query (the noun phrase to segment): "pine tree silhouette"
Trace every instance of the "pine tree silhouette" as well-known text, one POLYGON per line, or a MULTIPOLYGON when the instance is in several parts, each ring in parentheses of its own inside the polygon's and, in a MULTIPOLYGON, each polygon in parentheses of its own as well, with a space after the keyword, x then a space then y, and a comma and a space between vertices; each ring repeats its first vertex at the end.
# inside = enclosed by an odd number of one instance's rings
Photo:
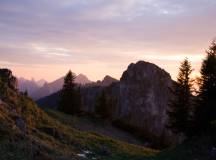
POLYGON ((174 88, 172 90, 173 96, 174 94, 172 101, 171 99, 169 110, 168 108, 168 113, 169 119, 168 126, 174 133, 178 134, 182 133, 189 136, 190 132, 191 113, 192 107, 192 86, 193 84, 191 79, 190 78, 192 71, 191 65, 187 58, 181 63, 181 65, 179 69, 179 73, 177 78, 177 82, 174 84, 174 88))
POLYGON ((75 83, 75 74, 70 71, 69 71, 64 80, 64 84, 62 90, 60 92, 60 98, 58 108, 61 111, 70 114, 74 114, 79 112, 81 108, 81 96, 78 88, 75 83))
POLYGON ((199 90, 197 98, 197 103, 195 111, 195 121, 198 131, 203 132, 207 131, 211 128, 211 124, 215 119, 216 121, 216 41, 213 41, 211 45, 207 51, 206 50, 207 55, 203 62, 202 63, 201 72, 200 70, 201 76, 199 86, 199 90))

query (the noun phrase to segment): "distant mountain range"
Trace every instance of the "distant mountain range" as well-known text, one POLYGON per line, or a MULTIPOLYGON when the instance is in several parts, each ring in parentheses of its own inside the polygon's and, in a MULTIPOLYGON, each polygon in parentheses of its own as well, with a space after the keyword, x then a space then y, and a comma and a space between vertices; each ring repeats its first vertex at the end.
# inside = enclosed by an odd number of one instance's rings
MULTIPOLYGON (((28 91, 29 96, 35 100, 42 99, 40 98, 46 97, 52 94, 57 92, 57 91, 61 90, 64 82, 64 77, 62 77, 50 83, 49 83, 42 79, 42 80, 37 81, 33 80, 35 79, 29 80, 23 78, 19 78, 18 81, 18 87, 20 91, 25 92, 23 91, 28 91)), ((112 83, 115 82, 119 81, 118 80, 112 77, 107 75, 100 81, 94 82, 88 79, 88 77, 83 74, 80 74, 76 77, 75 82, 78 84, 90 86, 108 86, 112 83)))
POLYGON ((116 82, 118 82, 118 80, 108 75, 106 75, 103 79, 102 81, 97 81, 96 83, 97 85, 104 86, 104 87, 108 86, 113 83, 116 82))
POLYGON ((34 79, 28 80, 24 78, 20 77, 22 78, 18 78, 18 86, 19 90, 23 92, 28 91, 29 96, 30 95, 33 94, 36 90, 43 86, 46 82, 47 81, 43 79, 36 81, 34 79))
MULTIPOLYGON (((62 88, 64 81, 64 77, 62 77, 50 83, 45 83, 45 84, 30 95, 34 100, 41 99, 39 98, 45 97, 60 90, 62 88)), ((90 83, 92 83, 92 81, 91 81, 87 78, 88 77, 82 74, 80 74, 76 77, 75 82, 78 84, 84 85, 90 83)))
MULTIPOLYGON (((98 95, 103 88, 107 87, 116 82, 118 82, 120 81, 112 77, 107 75, 107 76, 104 77, 103 80, 95 82, 92 82, 87 84, 82 87, 81 88, 81 93, 85 95, 91 100, 88 101, 92 101, 92 97, 98 97, 95 95, 98 95)), ((59 99, 59 90, 56 90, 56 92, 54 92, 48 95, 41 98, 36 101, 39 106, 42 107, 46 107, 55 108, 59 99)), ((42 89, 41 91, 41 95, 43 95, 44 91, 42 89)))

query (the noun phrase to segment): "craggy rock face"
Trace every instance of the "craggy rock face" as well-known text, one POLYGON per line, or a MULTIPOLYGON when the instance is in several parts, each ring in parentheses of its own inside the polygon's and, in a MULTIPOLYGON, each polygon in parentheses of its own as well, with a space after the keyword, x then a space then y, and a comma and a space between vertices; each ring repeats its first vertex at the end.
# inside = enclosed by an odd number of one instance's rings
POLYGON ((98 97, 101 93, 104 88, 105 87, 99 86, 91 86, 87 87, 81 88, 81 92, 83 104, 83 110, 87 112, 94 113, 95 109, 96 102, 98 97))
POLYGON ((150 133, 157 137, 161 137, 168 134, 166 127, 167 117, 166 111, 168 106, 170 95, 170 89, 169 89, 172 85, 172 81, 170 76, 167 72, 155 65, 144 61, 140 61, 135 64, 129 65, 128 69, 124 72, 120 81, 119 88, 119 97, 118 112, 117 117, 122 120, 123 120, 130 125, 134 126, 150 133))
POLYGON ((170 76, 166 71, 151 63, 140 61, 135 64, 131 64, 128 68, 123 74, 119 82, 117 82, 107 87, 103 88, 99 87, 100 88, 89 87, 89 89, 85 89, 82 94, 85 102, 84 107, 85 111, 94 112, 94 108, 97 95, 99 95, 104 88, 109 99, 110 109, 112 113, 112 120, 119 120, 129 125, 160 139, 164 139, 170 136, 170 132, 166 129, 167 121, 167 113, 168 106, 171 96, 170 87, 172 87, 173 82, 170 76))
POLYGON ((4 82, 6 82, 8 86, 12 89, 17 89, 17 79, 13 76, 11 71, 7 69, 0 69, 0 79, 4 82))
POLYGON ((89 84, 85 86, 84 85, 81 89, 82 98, 83 102, 83 110, 87 112, 94 113, 95 111, 95 107, 98 96, 100 95, 103 90, 107 90, 108 87, 115 83, 118 83, 119 81, 109 76, 105 76, 103 80, 96 83, 89 84))

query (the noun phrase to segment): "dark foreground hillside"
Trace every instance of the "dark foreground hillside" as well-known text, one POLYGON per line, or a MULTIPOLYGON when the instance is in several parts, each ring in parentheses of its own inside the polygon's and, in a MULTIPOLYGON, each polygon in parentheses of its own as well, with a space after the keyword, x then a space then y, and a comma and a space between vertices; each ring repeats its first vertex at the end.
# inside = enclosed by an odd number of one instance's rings
POLYGON ((156 151, 142 147, 128 144, 103 136, 92 133, 85 132, 81 132, 72 128, 71 126, 64 124, 58 120, 54 119, 38 108, 32 100, 25 96, 20 94, 15 90, 9 87, 4 82, 0 82, 0 97, 1 101, 0 106, 0 160, 25 160, 34 159, 43 160, 54 159, 58 160, 73 159, 82 159, 86 156, 90 159, 114 159, 123 158, 136 159, 137 157, 144 158, 154 155, 156 151))
POLYGON ((131 144, 115 139, 115 137, 111 138, 91 131, 80 131, 74 128, 73 124, 69 123, 71 118, 67 116, 68 119, 65 119, 66 115, 54 111, 46 113, 37 107, 35 103, 28 97, 20 93, 18 93, 15 87, 15 83, 6 82, 12 78, 10 77, 1 77, 0 84, 0 160, 77 160, 81 159, 92 160, 151 160, 183 160, 181 159, 190 160, 211 160, 215 159, 215 149, 213 145, 213 141, 207 136, 190 141, 175 148, 171 148, 161 152, 140 146, 131 144))

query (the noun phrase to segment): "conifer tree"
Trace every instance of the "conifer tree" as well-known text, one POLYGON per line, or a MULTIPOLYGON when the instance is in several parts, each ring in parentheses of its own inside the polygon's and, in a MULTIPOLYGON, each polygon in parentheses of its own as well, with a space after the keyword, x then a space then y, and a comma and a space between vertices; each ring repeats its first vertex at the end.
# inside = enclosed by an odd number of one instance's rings
POLYGON ((170 128, 174 133, 178 134, 182 134, 189 135, 190 133, 190 124, 192 105, 192 86, 193 84, 191 79, 190 78, 192 71, 191 65, 187 58, 181 63, 179 70, 177 81, 174 85, 173 89, 172 87, 173 98, 170 103, 170 105, 168 111, 169 120, 168 123, 168 128, 170 128))
POLYGON ((80 101, 80 95, 77 89, 77 87, 75 83, 75 74, 70 71, 69 71, 64 80, 64 84, 62 90, 60 92, 60 98, 58 108, 61 111, 70 114, 74 114, 79 112, 81 106, 80 101))
POLYGON ((207 55, 205 59, 203 60, 200 73, 201 74, 199 86, 199 90, 197 98, 197 103, 195 111, 195 121, 196 127, 200 132, 207 131, 211 128, 211 124, 215 119, 216 121, 216 41, 213 41, 211 45, 207 51, 206 50, 207 55))

